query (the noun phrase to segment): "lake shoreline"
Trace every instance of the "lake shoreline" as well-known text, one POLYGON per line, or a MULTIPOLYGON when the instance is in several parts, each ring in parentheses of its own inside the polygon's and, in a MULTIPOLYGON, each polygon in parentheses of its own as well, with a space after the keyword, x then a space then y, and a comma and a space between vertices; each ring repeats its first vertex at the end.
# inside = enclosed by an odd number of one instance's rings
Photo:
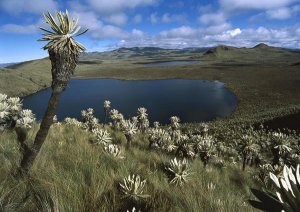
MULTIPOLYGON (((234 112, 237 107, 237 99, 235 94, 224 86, 224 83, 218 81, 198 80, 176 79, 146 80, 135 81, 129 80, 101 79, 90 79, 86 80, 76 79, 72 79, 69 84, 70 88, 63 92, 58 106, 57 115, 61 121, 66 117, 80 118, 80 111, 90 107, 95 109, 99 117, 104 116, 102 108, 99 113, 99 107, 104 100, 111 100, 113 107, 117 109, 127 117, 133 116, 136 112, 137 108, 144 107, 148 109, 150 117, 154 117, 150 121, 158 121, 163 124, 167 124, 171 116, 179 116, 182 122, 193 122, 197 123, 210 121, 219 118, 229 117, 234 112)), ((28 96, 23 99, 24 107, 32 109, 39 120, 45 112, 47 101, 52 93, 50 88, 28 96)))

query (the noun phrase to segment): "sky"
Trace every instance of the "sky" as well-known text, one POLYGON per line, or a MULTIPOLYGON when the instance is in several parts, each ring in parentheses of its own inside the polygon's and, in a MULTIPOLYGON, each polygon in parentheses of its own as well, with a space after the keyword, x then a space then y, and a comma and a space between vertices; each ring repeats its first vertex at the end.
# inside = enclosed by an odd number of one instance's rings
POLYGON ((30 60, 47 56, 47 52, 42 49, 44 42, 36 41, 42 37, 42 31, 38 28, 46 26, 42 14, 47 11, 53 12, 68 10, 71 15, 79 18, 79 23, 83 28, 87 28, 90 30, 84 35, 77 38, 86 47, 88 52, 99 51, 106 51, 122 47, 149 46, 168 48, 209 47, 219 45, 230 45, 240 47, 252 47, 259 43, 265 43, 269 45, 290 48, 300 48, 300 0, 0 0, 0 63, 16 62, 30 60))

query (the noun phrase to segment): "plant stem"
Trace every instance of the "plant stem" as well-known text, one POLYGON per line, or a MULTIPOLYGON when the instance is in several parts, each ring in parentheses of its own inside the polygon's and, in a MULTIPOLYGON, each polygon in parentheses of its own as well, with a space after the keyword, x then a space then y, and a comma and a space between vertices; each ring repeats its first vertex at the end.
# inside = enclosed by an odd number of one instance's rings
POLYGON ((48 104, 47 110, 45 114, 41 123, 40 128, 35 138, 34 143, 31 149, 28 149, 24 152, 20 167, 20 171, 26 174, 32 166, 34 161, 38 154, 47 136, 49 130, 53 122, 53 118, 55 115, 56 108, 59 101, 59 99, 61 92, 52 92, 52 94, 48 104))

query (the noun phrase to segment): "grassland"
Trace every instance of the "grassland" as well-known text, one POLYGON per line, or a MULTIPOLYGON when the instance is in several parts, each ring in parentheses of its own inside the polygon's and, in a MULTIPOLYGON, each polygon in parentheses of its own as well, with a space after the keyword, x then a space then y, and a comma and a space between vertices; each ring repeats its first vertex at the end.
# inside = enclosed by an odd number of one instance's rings
MULTIPOLYGON (((10 132, 2 134, 0 140, 0 159, 1 163, 0 170, 0 209, 7 211, 47 211, 53 203, 55 210, 80 212, 85 211, 126 211, 139 206, 123 198, 119 184, 126 175, 137 174, 148 181, 144 192, 151 196, 139 204, 143 211, 248 211, 254 211, 246 201, 252 196, 248 187, 252 185, 251 168, 246 172, 241 172, 239 166, 229 165, 225 168, 219 168, 213 165, 205 169, 199 159, 190 162, 192 174, 188 183, 181 187, 171 185, 163 167, 173 156, 154 150, 149 150, 147 138, 141 134, 135 137, 133 147, 125 152, 125 159, 117 159, 105 153, 102 147, 89 143, 93 138, 89 133, 76 127, 52 125, 49 135, 31 171, 30 178, 23 181, 17 181, 10 176, 12 170, 18 167, 20 158, 16 135, 10 132), (24 199, 30 190, 28 198, 24 199)), ((124 136, 121 132, 112 131, 113 141, 124 149, 126 141, 124 136)), ((29 134, 28 143, 32 142, 38 128, 37 124, 29 134)))

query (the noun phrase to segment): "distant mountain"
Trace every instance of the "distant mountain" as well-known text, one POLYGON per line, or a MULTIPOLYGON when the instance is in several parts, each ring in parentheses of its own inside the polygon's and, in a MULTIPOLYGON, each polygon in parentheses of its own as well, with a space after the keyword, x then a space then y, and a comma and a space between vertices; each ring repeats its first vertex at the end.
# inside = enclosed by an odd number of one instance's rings
POLYGON ((228 55, 228 53, 232 54, 232 53, 237 51, 238 49, 239 48, 229 46, 221 45, 220 46, 214 47, 207 50, 204 54, 205 55, 209 55, 219 57, 217 56, 222 56, 222 55, 227 53, 228 55))
POLYGON ((257 49, 258 48, 270 48, 270 46, 267 46, 269 45, 262 43, 257 44, 255 47, 252 47, 257 49))
POLYGON ((12 65, 16 64, 18 63, 0 63, 0 68, 5 68, 12 65))
POLYGON ((200 53, 198 54, 202 54, 208 49, 206 48, 195 48, 173 49, 167 49, 156 47, 134 47, 130 48, 121 48, 110 51, 104 52, 90 52, 84 53, 80 56, 82 61, 88 60, 111 59, 128 59, 136 57, 148 57, 152 58, 167 57, 171 57, 188 56, 191 54, 200 53))
POLYGON ((204 53, 205 58, 216 59, 223 59, 228 61, 229 60, 236 61, 234 60, 247 61, 252 60, 264 62, 262 61, 267 60, 287 60, 286 58, 290 56, 291 57, 298 57, 300 56, 297 51, 289 49, 282 48, 269 46, 263 43, 261 43, 251 48, 246 48, 244 47, 240 48, 229 46, 225 46, 223 45, 211 48, 204 53))

